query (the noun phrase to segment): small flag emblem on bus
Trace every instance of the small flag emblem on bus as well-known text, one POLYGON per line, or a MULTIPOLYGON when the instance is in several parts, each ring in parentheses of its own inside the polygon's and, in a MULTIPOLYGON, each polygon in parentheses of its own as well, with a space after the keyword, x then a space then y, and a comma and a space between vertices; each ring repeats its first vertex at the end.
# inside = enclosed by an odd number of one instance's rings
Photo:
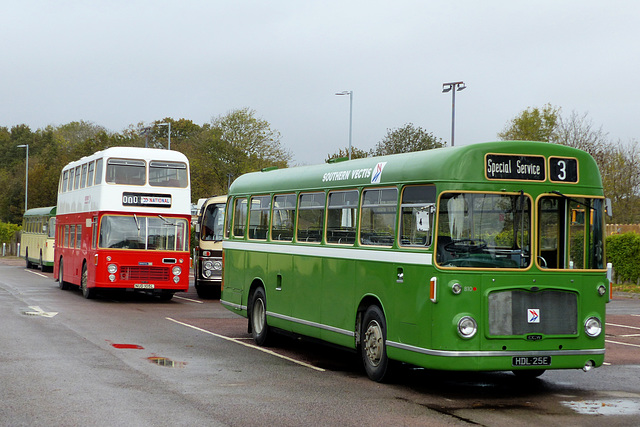
POLYGON ((387 162, 378 162, 376 166, 372 175, 371 182, 372 183, 380 183, 381 177, 382 172, 387 162))
POLYGON ((540 309, 536 308, 532 309, 531 308, 527 310, 528 318, 528 323, 540 323, 540 309))

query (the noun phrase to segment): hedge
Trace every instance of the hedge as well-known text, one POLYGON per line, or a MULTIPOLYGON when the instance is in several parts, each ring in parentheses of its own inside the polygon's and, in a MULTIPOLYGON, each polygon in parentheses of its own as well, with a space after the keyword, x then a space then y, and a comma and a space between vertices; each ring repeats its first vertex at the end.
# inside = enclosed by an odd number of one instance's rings
POLYGON ((615 273, 614 282, 619 283, 628 282, 637 283, 640 276, 640 235, 634 232, 620 234, 614 234, 606 238, 607 261, 612 263, 615 273))

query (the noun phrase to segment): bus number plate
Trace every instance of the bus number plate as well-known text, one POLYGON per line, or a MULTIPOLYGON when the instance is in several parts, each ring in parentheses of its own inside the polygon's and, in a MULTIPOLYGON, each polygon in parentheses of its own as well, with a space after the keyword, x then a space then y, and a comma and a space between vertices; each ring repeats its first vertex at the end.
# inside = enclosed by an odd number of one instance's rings
POLYGON ((551 366, 551 356, 530 356, 522 357, 524 356, 512 357, 512 366, 551 366))
POLYGON ((152 284, 143 284, 137 283, 133 285, 135 289, 154 289, 156 285, 152 284))

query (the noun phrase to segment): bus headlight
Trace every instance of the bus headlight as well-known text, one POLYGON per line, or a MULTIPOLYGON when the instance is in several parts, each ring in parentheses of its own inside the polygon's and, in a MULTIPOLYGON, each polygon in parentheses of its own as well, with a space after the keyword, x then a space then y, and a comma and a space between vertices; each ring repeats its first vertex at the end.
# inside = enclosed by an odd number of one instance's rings
POLYGON ((177 283, 179 282, 180 278, 179 276, 174 276, 173 279, 174 283, 178 284, 177 283))
POLYGON ((115 274, 111 274, 109 275, 109 279, 111 282, 115 282, 116 278, 115 274))
POLYGON ((218 260, 213 263, 213 270, 222 270, 222 262, 219 260, 218 260))
POLYGON ((212 270, 213 268, 213 262, 211 261, 206 261, 205 263, 204 261, 203 268, 205 270, 212 270))
POLYGON ((107 268, 108 272, 112 274, 115 274, 117 271, 117 265, 115 264, 109 264, 107 268))
POLYGON ((463 316, 458 322, 457 328, 459 335, 463 338, 468 339, 474 336, 477 331, 477 323, 472 317, 468 316, 463 316))
POLYGON ((175 266, 172 268, 172 272, 174 276, 179 276, 181 274, 182 270, 180 266, 175 266))
POLYGON ((592 337, 596 337, 599 336, 602 330, 602 326, 600 320, 596 317, 589 317, 585 322, 585 332, 588 336, 592 337))

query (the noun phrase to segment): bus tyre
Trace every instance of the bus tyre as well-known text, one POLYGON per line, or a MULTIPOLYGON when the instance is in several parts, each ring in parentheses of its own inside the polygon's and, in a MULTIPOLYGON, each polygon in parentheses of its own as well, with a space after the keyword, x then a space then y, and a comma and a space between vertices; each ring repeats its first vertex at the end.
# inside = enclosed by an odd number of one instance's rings
POLYGON ((25 253, 26 268, 29 269, 30 269, 34 266, 33 265, 30 261, 28 255, 28 249, 25 253))
POLYGON ((386 323, 383 312, 378 306, 372 305, 366 309, 363 319, 360 348, 362 358, 366 373, 370 379, 380 383, 387 373, 388 364, 389 364, 386 351, 386 323))
POLYGON ((258 287, 253 294, 250 305, 249 321, 253 338, 256 344, 262 346, 267 344, 269 336, 269 329, 266 316, 266 298, 264 288, 258 287))
POLYGON ((64 281, 64 266, 63 261, 64 260, 60 259, 59 266, 59 272, 58 276, 59 286, 61 290, 68 290, 69 288, 69 284, 64 281))
POLYGON ((89 288, 88 285, 88 273, 86 264, 87 263, 83 264, 81 280, 81 288, 82 294, 85 299, 93 299, 95 296, 95 288, 89 288))

